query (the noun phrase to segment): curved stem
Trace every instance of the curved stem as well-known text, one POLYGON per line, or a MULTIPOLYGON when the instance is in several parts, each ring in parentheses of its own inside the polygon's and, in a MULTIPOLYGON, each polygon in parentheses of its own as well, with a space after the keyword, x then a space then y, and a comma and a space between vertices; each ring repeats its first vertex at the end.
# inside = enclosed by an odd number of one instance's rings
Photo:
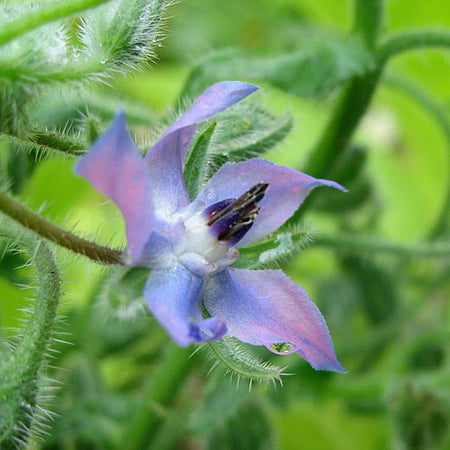
POLYGON ((96 262, 106 264, 122 264, 121 251, 107 247, 99 245, 94 242, 86 240, 58 227, 22 206, 5 193, 0 192, 0 210, 27 228, 33 231, 39 235, 65 248, 74 252, 85 256, 96 262))
POLYGON ((374 238, 362 237, 342 234, 340 235, 324 235, 320 236, 314 240, 312 245, 338 249, 347 251, 351 251, 359 253, 368 252, 372 254, 377 252, 395 255, 405 257, 409 257, 445 258, 450 260, 450 241, 446 241, 431 243, 419 243, 409 244, 380 241, 374 238))
POLYGON ((99 5, 110 0, 59 0, 21 14, 17 18, 2 24, 0 31, 0 45, 8 42, 26 32, 39 27, 49 22, 57 20, 76 13, 99 5))
POLYGON ((384 38, 379 47, 378 52, 379 61, 383 62, 400 53, 421 48, 450 48, 450 30, 425 29, 423 30, 412 30, 393 34, 384 38))

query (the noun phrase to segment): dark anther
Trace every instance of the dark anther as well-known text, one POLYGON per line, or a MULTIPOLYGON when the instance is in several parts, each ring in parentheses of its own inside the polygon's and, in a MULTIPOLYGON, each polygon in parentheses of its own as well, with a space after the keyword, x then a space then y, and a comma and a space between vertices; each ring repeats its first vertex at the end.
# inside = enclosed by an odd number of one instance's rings
POLYGON ((258 214, 259 210, 258 202, 263 198, 269 183, 261 182, 252 187, 237 199, 230 199, 224 200, 213 205, 206 210, 207 218, 207 225, 212 227, 216 232, 218 239, 222 241, 228 241, 233 244, 239 241, 252 226, 258 214))

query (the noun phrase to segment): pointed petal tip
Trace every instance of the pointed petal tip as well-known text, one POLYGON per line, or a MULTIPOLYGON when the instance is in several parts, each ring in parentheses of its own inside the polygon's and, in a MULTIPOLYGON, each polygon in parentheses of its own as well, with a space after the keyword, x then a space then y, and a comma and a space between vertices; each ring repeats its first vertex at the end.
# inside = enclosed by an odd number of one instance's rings
MULTIPOLYGON (((339 373, 346 374, 347 370, 341 365, 337 359, 335 359, 328 362, 321 362, 320 364, 316 364, 311 361, 307 360, 307 361, 311 366, 313 369, 318 371, 321 370, 329 371, 339 373)), ((298 353, 305 359, 303 355, 299 352, 298 353)))
POLYGON ((320 179, 316 180, 322 185, 325 185, 334 188, 343 192, 348 192, 348 189, 344 187, 338 183, 330 180, 320 179))

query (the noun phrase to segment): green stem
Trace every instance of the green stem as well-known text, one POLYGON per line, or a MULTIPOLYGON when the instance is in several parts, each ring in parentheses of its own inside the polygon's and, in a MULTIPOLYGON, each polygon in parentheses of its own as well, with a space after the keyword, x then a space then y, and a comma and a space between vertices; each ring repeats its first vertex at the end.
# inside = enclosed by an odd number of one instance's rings
POLYGON ((384 242, 373 238, 361 237, 353 235, 342 235, 324 236, 318 237, 313 243, 313 245, 336 249, 360 253, 364 252, 393 254, 392 255, 408 257, 445 258, 450 260, 450 241, 437 242, 431 243, 420 243, 408 244, 388 242, 384 242))
POLYGON ((58 227, 22 206, 5 193, 0 192, 0 210, 4 213, 18 222, 25 227, 33 231, 39 235, 65 248, 74 252, 85 256, 96 262, 106 264, 121 264, 121 251, 103 246, 97 244, 91 241, 86 240, 58 227))
POLYGON ((24 33, 52 21, 54 21, 79 12, 99 5, 110 0, 58 0, 27 12, 10 21, 3 24, 0 30, 0 45, 4 44, 10 41, 24 33))
POLYGON ((372 49, 375 48, 376 43, 382 24, 383 14, 383 0, 355 0, 354 19, 354 31, 359 34, 360 34, 367 46, 372 49))
MULTIPOLYGON (((382 64, 362 76, 358 76, 351 80, 342 93, 335 106, 330 119, 315 147, 312 151, 303 170, 310 175, 323 178, 331 176, 347 147, 356 129, 369 106, 379 81, 383 68, 382 64)), ((380 30, 383 17, 383 0, 357 0, 355 4, 354 17, 354 30, 359 33, 370 48, 374 47, 380 30)), ((297 211, 287 223, 286 226, 298 223, 303 214, 316 198, 317 191, 311 193, 301 208, 297 211)))
POLYGON ((349 142, 362 117, 366 111, 372 98, 378 83, 381 72, 381 68, 360 77, 356 78, 350 82, 348 86, 344 90, 318 143, 312 152, 306 164, 305 172, 313 176, 322 177, 329 176, 332 172, 349 142))
POLYGON ((450 30, 424 29, 422 30, 414 30, 397 33, 386 37, 382 41, 378 50, 378 56, 380 61, 383 62, 400 53, 421 48, 446 48, 450 47, 450 30))
POLYGON ((124 439, 123 448, 130 450, 140 450, 148 447, 151 439, 154 435, 160 416, 157 409, 168 405, 176 394, 186 376, 186 374, 193 360, 190 356, 192 349, 179 347, 171 343, 161 361, 147 390, 143 395, 142 401, 130 423, 130 424, 124 435, 124 439))

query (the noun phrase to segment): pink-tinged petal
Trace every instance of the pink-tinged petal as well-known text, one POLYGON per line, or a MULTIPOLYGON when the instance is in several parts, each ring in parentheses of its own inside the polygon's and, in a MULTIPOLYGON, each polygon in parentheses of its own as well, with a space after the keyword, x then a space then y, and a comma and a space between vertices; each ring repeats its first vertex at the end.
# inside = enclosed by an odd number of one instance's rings
POLYGON ((119 110, 112 123, 103 135, 98 139, 87 153, 76 164, 74 170, 76 174, 85 178, 91 183, 94 188, 113 201, 120 209, 124 218, 126 229, 129 255, 131 264, 139 258, 152 230, 153 214, 153 202, 148 169, 140 153, 134 144, 127 131, 123 113, 119 110))
POLYGON ((207 89, 198 97, 187 111, 175 122, 170 126, 156 143, 148 152, 145 158, 150 172, 157 214, 162 218, 166 219, 175 212, 189 203, 189 199, 185 189, 182 173, 182 166, 198 123, 212 117, 255 91, 257 87, 247 83, 235 81, 224 81, 213 85, 207 89))
POLYGON ((339 372, 345 372, 336 357, 328 330, 322 315, 303 289, 292 281, 280 270, 250 270, 231 269, 221 272, 207 281, 204 290, 204 304, 209 313, 225 323, 228 334, 253 345, 265 345, 285 343, 291 343, 291 352, 296 351, 317 370, 327 370, 339 372))
POLYGON ((259 159, 252 159, 242 162, 224 164, 208 182, 194 202, 202 202, 207 206, 226 199, 237 198, 257 183, 263 182, 268 183, 263 199, 259 202, 260 210, 253 225, 237 246, 242 247, 260 239, 279 228, 298 208, 313 188, 320 186, 327 186, 346 191, 343 187, 332 181, 317 179, 292 169, 259 159))
POLYGON ((174 341, 181 346, 186 346, 192 343, 220 338, 226 331, 225 324, 216 318, 203 319, 201 313, 201 293, 203 282, 202 278, 193 274, 181 265, 176 265, 170 268, 155 270, 150 273, 144 292, 144 296, 148 307, 153 316, 157 319, 174 341))

